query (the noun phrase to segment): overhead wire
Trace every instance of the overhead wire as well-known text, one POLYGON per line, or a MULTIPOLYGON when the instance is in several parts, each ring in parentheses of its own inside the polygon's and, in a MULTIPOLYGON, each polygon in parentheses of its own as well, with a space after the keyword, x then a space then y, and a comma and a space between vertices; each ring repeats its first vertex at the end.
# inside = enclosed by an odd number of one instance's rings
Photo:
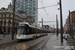
MULTIPOLYGON (((49 12, 48 14, 45 8, 51 7, 58 6, 58 4, 48 6, 44 7, 44 5, 43 1, 41 0, 41 2, 43 5, 43 6, 41 5, 43 7, 37 9, 44 9, 44 10, 46 14, 46 15, 50 17, 49 12)), ((52 16, 51 18, 53 19, 52 16)))
POLYGON ((41 18, 42 18, 40 14, 38 14, 41 18))
MULTIPOLYGON (((42 0, 40 0, 41 2, 40 3, 42 7, 44 7, 44 4, 42 0)), ((47 17, 48 14, 45 8, 43 8, 45 12, 47 17)), ((49 19, 48 16, 47 19, 49 19)))
MULTIPOLYGON (((41 1, 40 3, 42 4, 42 7, 44 7, 44 5, 42 0, 41 1)), ((47 14, 45 7, 44 10, 47 14)))
MULTIPOLYGON (((40 0, 41 7, 43 7, 44 7, 43 2, 44 1, 40 0)), ((45 12, 46 14, 46 10, 43 8, 43 9, 45 12)))
MULTIPOLYGON (((49 12, 48 14, 45 8, 50 7, 57 6, 57 4, 54 5, 48 6, 47 6, 44 8, 46 13, 46 16, 47 14, 50 18, 49 12)), ((41 1, 44 7, 44 4, 42 0, 41 1)), ((51 18, 53 19, 52 16, 51 18)))
MULTIPOLYGON (((5 0, 2 0, 6 3, 9 3, 5 0)), ((0 5, 0 6, 4 7, 1 5, 0 5)))
MULTIPOLYGON (((39 9, 44 9, 44 10, 46 14, 46 15, 50 16, 46 11, 46 9, 45 8, 50 7, 57 6, 57 4, 55 5, 48 6, 44 7, 43 1, 41 0, 40 4, 41 4, 42 7, 40 8, 36 8, 39 9)), ((9 3, 5 0, 3 0, 7 3, 9 3)), ((16 2, 19 6, 20 6, 20 4, 16 2)), ((18 6, 18 8, 19 8, 19 7, 18 6)))
POLYGON ((5 0, 3 0, 7 3, 9 3, 5 0))
POLYGON ((37 9, 41 9, 51 7, 57 6, 59 4, 54 4, 56 5, 52 5, 44 7, 37 8, 37 9))

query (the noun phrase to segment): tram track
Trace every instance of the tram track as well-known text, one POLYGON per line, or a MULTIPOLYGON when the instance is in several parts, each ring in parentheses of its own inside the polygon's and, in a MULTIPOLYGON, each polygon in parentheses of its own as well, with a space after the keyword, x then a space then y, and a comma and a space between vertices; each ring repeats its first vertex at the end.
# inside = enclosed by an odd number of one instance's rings
POLYGON ((16 42, 18 41, 14 41, 14 42, 5 43, 0 45, 0 49, 3 48, 8 47, 6 46, 11 46, 18 43, 16 42))
POLYGON ((36 50, 43 50, 44 48, 51 36, 49 37, 47 37, 41 41, 37 44, 34 44, 36 45, 29 47, 31 48, 25 49, 28 50, 35 50, 36 47, 36 50))
POLYGON ((46 45, 48 41, 50 38, 48 38, 46 42, 45 42, 43 46, 42 46, 37 50, 43 50, 45 45, 46 45))
MULTIPOLYGON (((17 41, 6 43, 0 45, 0 49, 4 48, 15 45, 15 44, 19 44, 19 43, 31 41, 32 40, 25 40, 27 41, 23 40, 25 41, 17 41)), ((38 45, 39 43, 46 39, 45 37, 44 39, 39 42, 36 44, 34 46, 38 45)), ((27 48, 27 50, 31 48, 32 47, 34 47, 32 46, 29 46, 29 48, 27 48)), ((36 37, 36 39, 37 39, 37 38, 36 37)))
POLYGON ((32 46, 31 46, 25 50, 31 50, 29 49, 33 48, 39 44, 47 38, 48 37, 45 38, 36 44, 32 46))
POLYGON ((43 41, 44 44, 39 48, 37 49, 39 50, 43 50, 43 48, 46 44, 50 38, 51 37, 47 37, 45 38, 38 43, 26 49, 27 50, 34 50, 31 48, 36 48, 34 47, 42 43, 43 41))

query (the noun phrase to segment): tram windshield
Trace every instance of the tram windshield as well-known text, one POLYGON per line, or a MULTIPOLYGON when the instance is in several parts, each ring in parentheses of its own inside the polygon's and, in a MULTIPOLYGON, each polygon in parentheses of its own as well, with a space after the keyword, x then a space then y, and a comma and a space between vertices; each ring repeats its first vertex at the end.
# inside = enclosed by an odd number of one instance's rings
POLYGON ((17 34, 22 34, 20 35, 26 34, 25 26, 19 26, 17 30, 17 34))

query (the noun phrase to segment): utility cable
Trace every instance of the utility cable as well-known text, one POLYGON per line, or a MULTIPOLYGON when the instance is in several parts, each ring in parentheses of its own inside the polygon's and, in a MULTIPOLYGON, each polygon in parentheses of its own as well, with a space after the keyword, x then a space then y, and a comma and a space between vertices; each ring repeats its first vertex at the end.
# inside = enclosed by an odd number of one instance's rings
POLYGON ((7 3, 9 3, 5 0, 3 0, 7 3))
POLYGON ((45 6, 47 7, 36 8, 39 9, 44 9, 45 8, 57 6, 59 4, 54 4, 56 5, 45 6))
MULTIPOLYGON (((41 3, 42 9, 44 9, 44 10, 46 14, 46 16, 49 16, 50 18, 49 12, 48 14, 45 8, 42 8, 44 7, 44 4, 42 0, 41 0, 40 5, 41 3)), ((47 5, 46 7, 48 7, 47 5)), ((38 9, 40 9, 39 7, 38 9)), ((48 17, 47 19, 49 19, 48 17)), ((51 18, 52 18, 52 17, 51 16, 51 18)))
MULTIPOLYGON (((41 7, 44 7, 43 1, 41 0, 40 1, 41 7)), ((46 14, 47 14, 45 7, 43 10, 44 10, 46 14)), ((47 16, 48 15, 46 15, 46 16, 47 16)), ((48 19, 49 19, 49 18, 48 17, 48 19)))

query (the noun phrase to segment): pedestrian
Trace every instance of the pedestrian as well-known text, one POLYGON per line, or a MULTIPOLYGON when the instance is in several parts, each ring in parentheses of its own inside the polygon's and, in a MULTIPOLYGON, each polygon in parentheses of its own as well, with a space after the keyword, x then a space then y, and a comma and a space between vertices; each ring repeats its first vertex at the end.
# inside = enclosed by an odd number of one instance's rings
POLYGON ((3 34, 4 38, 5 36, 5 31, 3 34))

